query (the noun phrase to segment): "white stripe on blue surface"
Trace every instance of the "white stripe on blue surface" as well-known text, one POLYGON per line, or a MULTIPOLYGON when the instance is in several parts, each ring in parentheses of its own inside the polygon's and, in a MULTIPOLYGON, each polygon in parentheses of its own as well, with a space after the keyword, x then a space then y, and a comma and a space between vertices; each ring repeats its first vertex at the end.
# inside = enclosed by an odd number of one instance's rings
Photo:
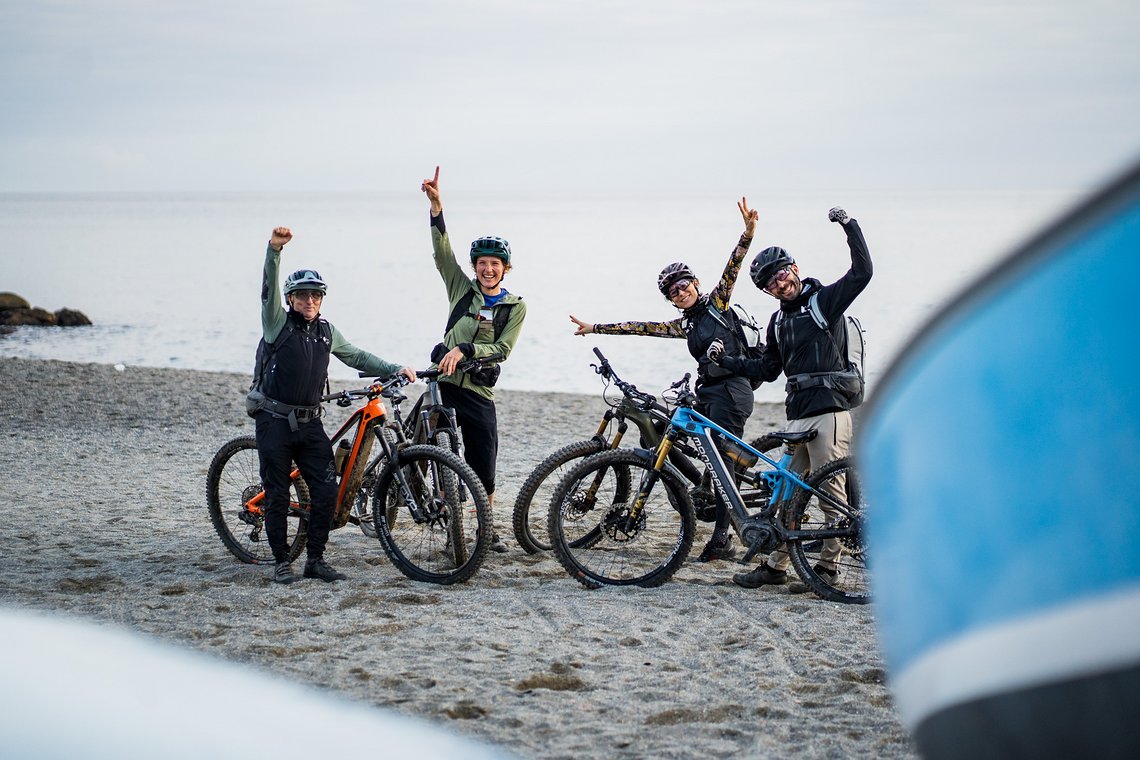
POLYGON ((924 719, 946 708, 997 695, 1140 664, 1140 585, 1118 593, 1074 604, 996 626, 974 631, 933 649, 917 659, 897 676, 892 685, 904 726, 913 731, 924 719))

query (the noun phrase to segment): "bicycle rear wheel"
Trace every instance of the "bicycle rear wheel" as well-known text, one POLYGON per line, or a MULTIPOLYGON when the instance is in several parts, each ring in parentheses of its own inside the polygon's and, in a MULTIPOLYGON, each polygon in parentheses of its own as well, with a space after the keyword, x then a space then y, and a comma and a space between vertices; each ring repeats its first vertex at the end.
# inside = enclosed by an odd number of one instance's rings
POLYGON ((607 444, 598 437, 575 442, 556 450, 537 465, 524 482, 517 495, 513 510, 513 532, 518 543, 528 554, 551 550, 551 545, 547 529, 548 509, 555 490, 565 475, 581 459, 606 450, 607 444))
POLYGON ((466 581, 478 570, 489 547, 491 535, 491 515, 489 501, 481 483, 468 465, 453 453, 433 445, 420 445, 402 448, 380 474, 373 492, 373 514, 381 543, 393 564, 405 575, 414 580, 446 585, 466 581))
MULTIPOLYGON (((246 506, 247 502, 263 491, 259 471, 260 467, 255 438, 251 436, 242 436, 226 442, 214 456, 208 471, 206 486, 208 511, 215 530, 229 551, 243 562, 254 564, 271 564, 275 561, 264 532, 264 514, 251 512, 246 506)), ((303 479, 299 477, 294 480, 290 490, 290 506, 287 518, 288 557, 291 562, 298 557, 306 543, 308 514, 310 503, 308 491, 303 479)))
POLYGON ((870 575, 867 564, 863 530, 866 508, 863 488, 851 457, 844 457, 817 469, 806 481, 811 488, 834 497, 842 508, 838 510, 813 492, 800 489, 794 498, 787 516, 787 524, 790 529, 804 531, 837 529, 844 531, 838 538, 823 539, 809 535, 787 543, 787 549, 797 573, 812 590, 823 598, 841 603, 866 604, 871 600, 870 575), (829 545, 831 549, 842 550, 836 561, 838 573, 834 575, 820 563, 828 553, 829 545))
POLYGON ((548 533, 555 553, 563 567, 578 581, 589 588, 611 585, 659 586, 673 576, 691 550, 695 532, 695 521, 691 502, 682 484, 668 473, 662 473, 650 490, 641 509, 632 511, 639 487, 646 477, 656 477, 651 455, 633 450, 617 449, 592 456, 573 467, 556 489, 548 513, 548 533), (622 485, 622 472, 628 473, 629 483, 622 485))

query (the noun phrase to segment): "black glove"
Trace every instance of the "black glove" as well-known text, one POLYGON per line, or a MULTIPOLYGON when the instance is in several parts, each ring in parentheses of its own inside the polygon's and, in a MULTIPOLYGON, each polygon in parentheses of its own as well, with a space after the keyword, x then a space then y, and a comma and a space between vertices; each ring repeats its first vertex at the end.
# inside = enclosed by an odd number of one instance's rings
POLYGON ((719 364, 724 354, 724 346, 721 340, 714 340, 709 346, 706 352, 706 356, 713 364, 719 364))
POLYGON ((849 219, 848 215, 841 207, 835 207, 830 209, 828 215, 829 221, 843 224, 849 219))

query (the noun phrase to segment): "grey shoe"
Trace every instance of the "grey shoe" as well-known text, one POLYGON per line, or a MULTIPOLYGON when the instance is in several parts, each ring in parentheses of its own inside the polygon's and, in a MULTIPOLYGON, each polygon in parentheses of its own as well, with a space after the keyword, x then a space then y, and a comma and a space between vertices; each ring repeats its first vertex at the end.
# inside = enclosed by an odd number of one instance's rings
POLYGON ((490 551, 498 553, 508 553, 508 548, 506 545, 498 535, 493 533, 491 542, 489 547, 490 551))
POLYGON ((290 562, 276 562, 273 575, 272 582, 283 584, 290 584, 298 580, 292 571, 290 562))
POLYGON ((697 558, 697 562, 703 563, 712 561, 732 559, 736 554, 736 550, 733 544, 731 536, 725 535, 722 541, 717 541, 715 536, 709 540, 697 558))
POLYGON ((764 585, 779 585, 787 582, 787 571, 780 571, 768 566, 766 562, 763 562, 752 571, 745 573, 738 573, 733 575, 732 579, 735 584, 745 588, 757 588, 764 585))
POLYGON ((321 580, 325 582, 330 582, 347 579, 347 576, 337 571, 330 566, 322 559, 307 559, 303 573, 304 578, 313 578, 321 580))
POLYGON ((831 570, 827 569, 821 564, 815 564, 813 567, 813 571, 825 582, 832 585, 838 580, 840 574, 838 568, 831 570))

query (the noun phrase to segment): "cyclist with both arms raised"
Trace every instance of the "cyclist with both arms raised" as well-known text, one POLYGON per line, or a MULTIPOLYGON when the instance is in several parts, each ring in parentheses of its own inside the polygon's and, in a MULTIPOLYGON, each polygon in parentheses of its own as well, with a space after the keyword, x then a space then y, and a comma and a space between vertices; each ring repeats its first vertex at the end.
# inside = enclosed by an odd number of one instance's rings
MULTIPOLYGON (((851 407, 862 399, 862 382, 853 385, 840 350, 847 338, 843 315, 873 277, 871 259, 859 224, 838 207, 829 211, 829 220, 841 224, 845 231, 852 261, 849 269, 838 281, 825 286, 816 278, 801 278, 799 267, 783 247, 769 247, 757 254, 749 270, 755 286, 780 301, 768 324, 765 350, 759 359, 745 358, 728 346, 711 346, 710 357, 726 368, 763 381, 774 381, 782 372, 786 377, 788 432, 817 431, 816 438, 797 448, 790 467, 800 473, 818 468, 848 454, 852 433, 851 407), (816 310, 827 329, 821 329, 811 311, 816 310)), ((750 572, 734 574, 733 582, 747 588, 786 583, 789 556, 782 545, 750 572)), ((815 570, 832 582, 840 573, 841 542, 835 539, 825 539, 815 570)), ((824 505, 822 509, 829 522, 838 518, 838 513, 824 505)), ((837 498, 844 499, 846 494, 834 493, 837 498)))
POLYGON ((331 442, 320 420, 321 413, 320 398, 325 387, 330 354, 363 373, 380 376, 401 372, 414 382, 415 370, 390 363, 350 344, 319 312, 328 287, 315 270, 300 269, 287 277, 282 291, 278 291, 280 253, 293 236, 289 227, 274 228, 266 253, 261 291, 264 360, 255 383, 265 397, 255 415, 257 449, 260 462, 260 473, 266 494, 265 532, 276 562, 273 581, 287 584, 296 580, 288 560, 287 523, 292 466, 295 461, 309 490, 311 505, 307 534, 307 558, 302 575, 330 582, 347 578, 331 567, 323 559, 337 495, 337 478, 331 442), (290 309, 285 311, 279 292, 283 292, 290 309))
MULTIPOLYGON (((608 324, 591 324, 571 315, 570 319, 576 326, 575 335, 584 335, 592 333, 638 335, 685 339, 690 353, 698 362, 697 411, 738 437, 743 435, 745 423, 753 411, 754 399, 750 381, 737 372, 720 367, 706 356, 709 346, 718 341, 735 353, 744 351, 735 314, 731 309, 730 300, 742 262, 752 241, 758 221, 758 212, 747 207, 746 197, 737 204, 746 227, 731 255, 716 287, 707 295, 699 291, 699 281, 689 266, 679 262, 668 265, 658 275, 658 287, 664 297, 682 312, 680 317, 666 322, 633 321, 608 324)), ((714 533, 697 559, 702 562, 732 558, 735 554, 729 524, 727 505, 717 495, 714 533)))
MULTIPOLYGON (((511 251, 508 241, 498 237, 483 237, 471 242, 470 260, 475 276, 470 278, 456 260, 445 225, 439 188, 439 169, 438 165, 433 179, 425 179, 420 186, 430 202, 430 223, 435 265, 445 285, 451 316, 443 341, 432 355, 441 373, 439 387, 444 405, 454 409, 462 437, 464 457, 483 484, 493 508, 498 445, 497 413, 493 389, 500 367, 496 363, 477 372, 457 369, 458 364, 466 359, 502 355, 501 362, 510 355, 518 339, 526 313, 526 306, 521 297, 507 291, 502 285, 503 278, 511 269, 511 251)), ((492 534, 491 551, 506 552, 507 548, 497 534, 492 534)))

